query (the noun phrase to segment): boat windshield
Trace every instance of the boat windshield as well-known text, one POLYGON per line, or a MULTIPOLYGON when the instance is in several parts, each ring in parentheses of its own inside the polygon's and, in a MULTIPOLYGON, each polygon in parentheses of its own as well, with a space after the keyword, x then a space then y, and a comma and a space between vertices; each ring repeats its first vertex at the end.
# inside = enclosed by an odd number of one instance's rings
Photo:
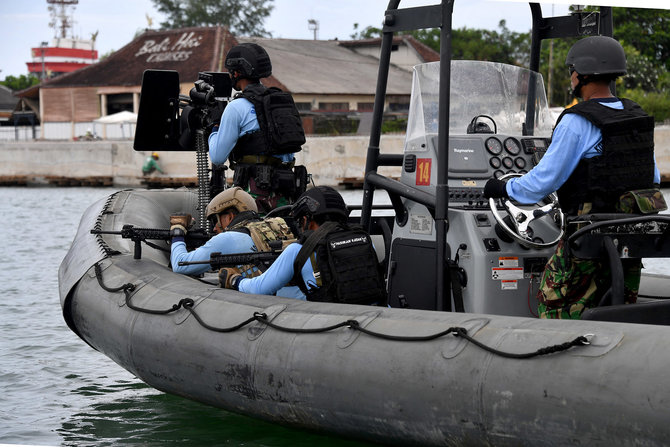
MULTIPOLYGON (((450 116, 450 134, 466 134, 468 126, 477 115, 491 116, 496 124, 498 133, 509 135, 522 135, 528 104, 535 105, 532 135, 541 136, 550 136, 553 124, 553 120, 548 107, 543 81, 541 74, 516 66, 492 62, 456 60, 452 62, 451 75, 450 116)), ((438 129, 439 89, 439 62, 432 62, 415 66, 407 131, 407 141, 429 134, 436 134, 438 129)), ((487 119, 480 117, 479 121, 488 124, 493 131, 493 124, 487 119)))

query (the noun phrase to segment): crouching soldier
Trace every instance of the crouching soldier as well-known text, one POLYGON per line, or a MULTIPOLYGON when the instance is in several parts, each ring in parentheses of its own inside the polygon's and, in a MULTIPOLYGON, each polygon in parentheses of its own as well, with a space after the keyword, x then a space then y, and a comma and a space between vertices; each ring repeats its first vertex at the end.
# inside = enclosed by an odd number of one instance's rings
MULTIPOLYGON (((206 215, 216 235, 195 250, 188 253, 184 239, 193 218, 187 214, 171 216, 171 264, 174 272, 191 275, 199 275, 211 269, 209 264, 200 264, 180 265, 180 263, 190 263, 196 261, 209 261, 212 253, 231 254, 270 251, 270 243, 278 240, 285 241, 294 239, 293 233, 283 218, 276 217, 263 220, 258 216, 256 202, 250 195, 237 186, 223 191, 213 198, 207 206, 206 215)), ((255 266, 243 266, 235 270, 241 275, 250 276, 261 274, 255 266)), ((289 297, 301 297, 300 291, 296 287, 283 289, 279 295, 289 297)))
POLYGON ((290 283, 298 285, 309 301, 333 302, 354 304, 383 305, 387 302, 383 277, 369 234, 361 229, 350 228, 347 224, 348 210, 342 196, 333 188, 322 186, 305 191, 292 207, 291 214, 301 232, 299 241, 286 247, 271 267, 261 275, 253 278, 244 278, 232 269, 221 269, 220 280, 222 286, 253 294, 272 294, 282 287, 290 283))

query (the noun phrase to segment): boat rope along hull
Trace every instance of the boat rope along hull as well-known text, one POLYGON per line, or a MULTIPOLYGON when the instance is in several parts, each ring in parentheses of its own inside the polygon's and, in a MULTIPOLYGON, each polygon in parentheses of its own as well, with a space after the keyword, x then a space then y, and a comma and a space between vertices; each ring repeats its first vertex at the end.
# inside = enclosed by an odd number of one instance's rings
POLYGON ((83 216, 77 236, 59 272, 61 300, 66 321, 79 337, 154 388, 204 403, 275 422, 391 444, 460 445, 464 443, 503 445, 620 445, 635 444, 662 445, 670 434, 669 327, 582 321, 552 321, 478 314, 463 314, 306 302, 269 296, 249 295, 213 287, 166 269, 167 254, 144 246, 142 260, 132 259, 132 243, 114 235, 90 236, 90 228, 118 229, 125 224, 161 228, 170 213, 194 208, 198 197, 185 191, 122 191, 103 203, 95 203, 83 216), (102 290, 93 266, 100 263, 102 281, 110 288, 133 282, 132 305, 163 310, 185 298, 193 298, 193 308, 212 327, 229 327, 248 319, 256 312, 264 312, 273 323, 292 328, 319 328, 354 319, 371 331, 408 336, 432 334, 453 326, 465 327, 478 341, 501 350, 520 353, 571 340, 586 333, 594 334, 591 345, 528 360, 506 359, 483 350, 461 338, 450 336, 427 342, 401 342, 384 340, 344 328, 322 334, 297 334, 278 331, 257 322, 229 334, 207 330, 184 308, 166 315, 152 315, 130 309, 123 293, 102 290), (97 237, 101 237, 112 251, 101 250, 97 237))

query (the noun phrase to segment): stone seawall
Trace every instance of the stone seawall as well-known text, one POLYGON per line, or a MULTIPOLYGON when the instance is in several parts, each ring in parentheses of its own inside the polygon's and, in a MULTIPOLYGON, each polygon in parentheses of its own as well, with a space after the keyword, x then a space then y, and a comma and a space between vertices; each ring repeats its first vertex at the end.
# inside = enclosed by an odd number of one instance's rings
MULTIPOLYGON (((22 176, 37 182, 48 177, 81 178, 93 177, 108 178, 114 186, 138 186, 142 184, 141 166, 150 152, 133 150, 131 141, 101 141, 87 142, 36 141, 32 142, 0 142, 0 177, 22 176)), ((341 183, 343 178, 362 179, 369 140, 368 136, 349 136, 345 137, 309 137, 301 152, 296 155, 296 163, 307 166, 317 185, 328 185, 335 186, 341 183)), ((196 158, 194 152, 159 152, 161 165, 166 174, 161 176, 175 179, 196 177, 196 158)), ((670 182, 670 126, 658 126, 655 131, 656 160, 664 182, 670 182)), ((384 135, 380 144, 382 153, 402 153, 405 135, 384 135)), ((400 167, 382 167, 379 172, 392 177, 400 177, 400 167)))
POLYGON ((655 153, 657 165, 661 174, 661 180, 665 183, 670 182, 670 126, 666 125, 661 126, 656 126, 654 135, 655 153))
MULTIPOLYGON (((150 152, 133 150, 131 141, 94 141, 90 142, 36 141, 32 142, 0 142, 0 177, 27 177, 35 183, 51 177, 80 178, 110 178, 114 186, 139 186, 142 182, 141 166, 150 152)), ((296 163, 307 166, 317 185, 336 185, 344 178, 363 178, 369 137, 310 137, 300 153, 296 154, 296 163)), ((159 163, 165 172, 164 177, 177 178, 196 178, 196 152, 159 152, 159 163)), ((402 153, 404 135, 384 135, 380 143, 383 153, 402 153)), ((385 167, 379 171, 387 176, 400 176, 400 167, 385 167)))

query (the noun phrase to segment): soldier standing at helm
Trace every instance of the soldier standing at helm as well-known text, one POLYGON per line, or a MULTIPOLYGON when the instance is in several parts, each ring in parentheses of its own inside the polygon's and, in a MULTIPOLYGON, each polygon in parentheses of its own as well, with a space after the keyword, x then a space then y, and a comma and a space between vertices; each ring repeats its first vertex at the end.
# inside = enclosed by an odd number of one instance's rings
POLYGON ((300 151, 305 138, 300 117, 291 95, 275 87, 267 88, 260 83, 260 79, 272 75, 272 66, 268 53, 260 46, 253 43, 244 43, 230 48, 225 60, 225 66, 232 78, 233 87, 241 92, 225 108, 218 126, 214 126, 208 140, 210 158, 213 164, 222 164, 229 160, 234 173, 233 183, 247 191, 255 198, 261 216, 279 206, 290 204, 305 190, 308 176, 304 166, 294 166, 295 160, 294 153, 300 151))
POLYGON ((152 174, 157 171, 161 173, 164 173, 160 166, 158 162, 159 158, 158 153, 154 152, 148 157, 147 157, 142 167, 142 172, 144 176, 152 174))
MULTIPOLYGON (((560 205, 567 216, 576 216, 592 213, 628 213, 643 214, 659 212, 667 207, 659 189, 660 179, 654 156, 654 120, 632 101, 614 96, 609 85, 619 76, 626 74, 626 61, 623 48, 615 39, 603 36, 593 36, 577 41, 569 51, 566 59, 574 95, 583 101, 564 111, 557 121, 548 150, 539 163, 528 174, 505 181, 490 179, 485 186, 484 195, 488 198, 510 198, 521 203, 536 203, 553 191, 557 191, 560 205)), ((611 272, 606 262, 582 259, 569 255, 564 238, 558 244, 555 252, 546 265, 538 294, 538 310, 541 318, 580 318, 584 310, 597 306, 609 287, 611 272)), ((628 304, 636 301, 640 281, 641 265, 640 259, 624 259, 623 263, 624 271, 624 299, 628 304)))

